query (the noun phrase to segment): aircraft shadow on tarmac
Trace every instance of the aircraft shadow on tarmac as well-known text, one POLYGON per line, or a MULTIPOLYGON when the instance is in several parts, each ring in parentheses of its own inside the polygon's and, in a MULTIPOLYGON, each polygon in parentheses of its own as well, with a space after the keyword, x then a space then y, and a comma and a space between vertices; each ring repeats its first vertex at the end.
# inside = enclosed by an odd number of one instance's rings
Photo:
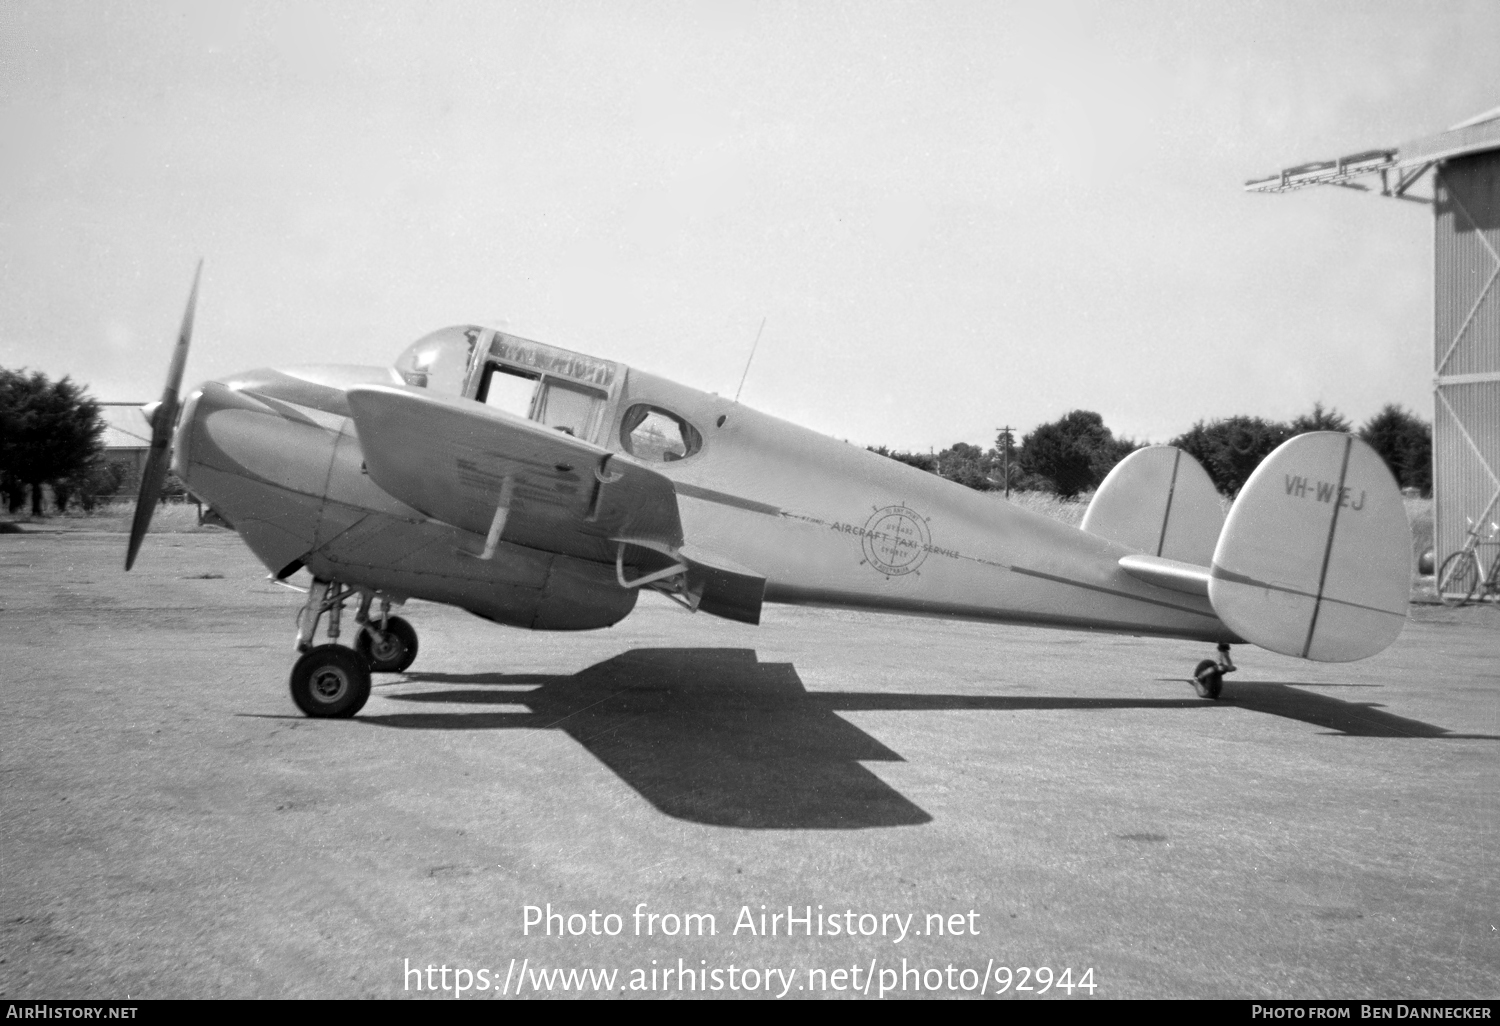
POLYGON ((663 813, 692 822, 746 828, 842 829, 917 825, 932 817, 860 764, 872 761, 901 761, 896 753, 840 716, 818 695, 809 694, 790 663, 759 663, 752 649, 663 649, 629 651, 570 676, 407 674, 410 682, 455 685, 451 689, 383 695, 396 701, 426 705, 493 703, 524 706, 529 712, 422 712, 359 716, 358 722, 417 729, 556 729, 566 732, 663 813))
POLYGON ((1251 710, 1285 717, 1327 728, 1347 736, 1391 738, 1500 740, 1498 735, 1456 733, 1435 725, 1386 712, 1376 703, 1352 702, 1329 697, 1303 688, 1354 687, 1374 687, 1370 685, 1299 684, 1295 682, 1246 682, 1225 683, 1224 701, 1251 710))
POLYGON ((742 828, 852 829, 923 824, 932 817, 864 767, 863 762, 902 761, 899 755, 837 714, 856 711, 1210 709, 1238 706, 1366 737, 1473 737, 1386 713, 1373 705, 1340 701, 1283 683, 1227 685, 1223 704, 1187 697, 1179 699, 1065 698, 807 691, 791 663, 761 663, 751 649, 642 649, 627 652, 569 676, 410 673, 404 682, 453 685, 447 689, 402 693, 382 690, 387 699, 424 706, 502 704, 530 711, 439 711, 362 715, 358 722, 403 729, 557 729, 566 732, 663 813, 689 821, 742 828))

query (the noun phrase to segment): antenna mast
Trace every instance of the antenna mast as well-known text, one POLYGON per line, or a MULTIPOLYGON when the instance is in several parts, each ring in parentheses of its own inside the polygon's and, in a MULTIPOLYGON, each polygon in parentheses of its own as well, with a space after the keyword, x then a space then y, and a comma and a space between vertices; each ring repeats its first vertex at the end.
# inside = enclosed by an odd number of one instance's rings
POLYGON ((752 361, 758 346, 766 322, 766 318, 765 315, 759 328, 748 359, 740 382, 735 395, 734 401, 737 405, 752 361))

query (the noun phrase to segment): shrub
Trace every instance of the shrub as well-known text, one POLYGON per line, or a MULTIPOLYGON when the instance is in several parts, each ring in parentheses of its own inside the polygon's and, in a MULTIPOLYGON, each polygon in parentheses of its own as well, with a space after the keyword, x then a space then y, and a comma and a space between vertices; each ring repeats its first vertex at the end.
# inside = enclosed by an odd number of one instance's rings
POLYGON ((1430 495, 1432 486, 1432 430, 1429 424, 1395 404, 1388 404, 1360 429, 1360 437, 1374 448, 1386 462, 1402 488, 1415 488, 1424 496, 1430 495))
POLYGON ((894 451, 882 445, 866 447, 870 451, 908 465, 912 466, 930 473, 936 473, 936 457, 930 453, 894 451))
POLYGON ((1198 421, 1190 431, 1172 440, 1170 444, 1187 452, 1201 463, 1220 492, 1227 495, 1235 495, 1262 460, 1293 433, 1289 425, 1248 416, 1236 416, 1227 419, 1208 422, 1198 421))
POLYGON ((1018 463, 1024 479, 1047 481, 1058 495, 1068 498, 1098 485, 1117 462, 1140 446, 1134 441, 1115 438, 1103 422, 1101 415, 1091 411, 1075 410, 1056 421, 1041 425, 1022 438, 1018 463))

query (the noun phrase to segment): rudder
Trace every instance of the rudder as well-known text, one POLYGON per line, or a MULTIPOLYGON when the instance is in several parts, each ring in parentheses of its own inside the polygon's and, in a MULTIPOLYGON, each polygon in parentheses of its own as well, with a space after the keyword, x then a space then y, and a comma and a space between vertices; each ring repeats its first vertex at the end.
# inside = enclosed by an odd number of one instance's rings
POLYGON ((1218 493, 1204 468, 1190 454, 1170 446, 1150 446, 1135 451, 1115 466, 1100 486, 1083 519, 1080 529, 1143 553, 1206 567, 1210 564, 1225 518, 1218 493))
POLYGON ((1296 436, 1275 450, 1252 474, 1231 510, 1214 553, 1209 584, 1209 600, 1224 623, 1247 640, 1272 651, 1318 661, 1345 662, 1376 655, 1396 639, 1404 625, 1410 590, 1410 531, 1399 489, 1382 459, 1371 447, 1351 434, 1316 432, 1296 436))

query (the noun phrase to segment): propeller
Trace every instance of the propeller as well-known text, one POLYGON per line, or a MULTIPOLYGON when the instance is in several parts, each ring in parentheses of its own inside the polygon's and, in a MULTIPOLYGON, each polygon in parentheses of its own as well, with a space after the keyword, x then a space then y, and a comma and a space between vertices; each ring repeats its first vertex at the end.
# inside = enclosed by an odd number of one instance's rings
POLYGON ((150 523, 169 465, 170 443, 180 407, 180 388, 191 338, 199 283, 203 261, 199 259, 183 320, 160 401, 146 406, 143 411, 151 424, 152 434, 150 451, 143 471, 131 528, 125 564, 126 572, 131 569, 150 523))

